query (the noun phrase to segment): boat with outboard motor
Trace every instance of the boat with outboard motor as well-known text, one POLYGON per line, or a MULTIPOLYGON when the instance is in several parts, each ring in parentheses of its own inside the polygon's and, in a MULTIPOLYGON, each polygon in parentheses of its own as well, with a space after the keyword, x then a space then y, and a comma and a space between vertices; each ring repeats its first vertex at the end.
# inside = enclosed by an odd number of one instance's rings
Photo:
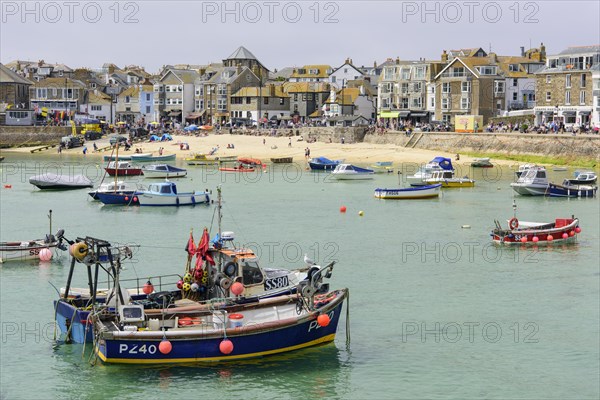
POLYGON ((114 161, 110 161, 105 169, 109 176, 136 176, 143 175, 143 171, 141 167, 136 166, 132 164, 128 161, 121 161, 118 160, 114 161))
POLYGON ((311 170, 333 170, 339 164, 343 163, 344 160, 331 160, 325 157, 318 157, 314 158, 308 159, 308 163, 311 170))
POLYGON ((439 196, 442 184, 438 183, 433 185, 422 185, 414 187, 403 188, 383 189, 381 188, 375 189, 374 197, 381 199, 394 199, 398 200, 411 199, 423 199, 437 197, 439 196))
POLYGON ((454 171, 435 171, 431 173, 431 177, 426 179, 425 182, 429 185, 437 184, 440 183, 443 188, 452 188, 475 187, 475 181, 466 176, 461 178, 455 177, 454 171))
POLYGON ((597 192, 598 188, 597 186, 587 185, 576 185, 571 183, 571 180, 565 179, 561 185, 550 182, 547 187, 545 195, 549 197, 569 197, 576 198, 580 197, 585 198, 591 198, 595 197, 597 192))
POLYGON ((513 218, 507 221, 508 228, 504 228, 498 220, 494 221, 495 227, 490 234, 494 243, 507 245, 526 244, 545 245, 555 243, 572 243, 577 240, 577 236, 581 231, 579 224, 579 220, 573 216, 570 218, 557 218, 552 222, 530 222, 517 219, 516 213, 517 205, 513 200, 513 218))
POLYGON ((142 168, 145 178, 166 178, 185 177, 187 174, 187 170, 182 168, 175 167, 171 165, 167 164, 150 164, 152 165, 143 166, 142 168))
POLYGON ((208 191, 178 192, 176 183, 168 181, 150 184, 147 189, 138 191, 134 194, 137 196, 140 206, 180 206, 202 204, 210 204, 210 199, 208 191))
POLYGON ((595 172, 591 171, 575 171, 574 176, 575 174, 575 178, 567 180, 572 184, 577 185, 590 185, 596 183, 597 179, 597 176, 595 172))

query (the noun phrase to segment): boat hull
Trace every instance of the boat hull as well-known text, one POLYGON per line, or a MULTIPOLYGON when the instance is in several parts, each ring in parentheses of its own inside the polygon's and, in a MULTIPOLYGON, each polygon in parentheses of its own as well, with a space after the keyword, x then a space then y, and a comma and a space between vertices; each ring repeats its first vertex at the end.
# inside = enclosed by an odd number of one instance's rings
POLYGON ((182 206, 202 204, 208 204, 210 200, 208 194, 204 192, 184 193, 180 193, 176 195, 161 195, 139 192, 137 194, 140 206, 182 206))
POLYGON ((330 323, 322 328, 316 321, 317 313, 312 313, 296 322, 273 328, 260 328, 252 327, 230 328, 226 330, 227 337, 233 344, 233 351, 229 354, 223 354, 219 347, 224 338, 222 329, 213 333, 207 333, 206 329, 199 328, 188 333, 171 330, 164 332, 167 339, 171 342, 172 348, 168 354, 162 354, 158 349, 163 336, 163 331, 157 331, 155 337, 145 338, 142 334, 136 337, 135 333, 112 338, 110 333, 101 336, 95 347, 96 354, 106 363, 158 364, 167 363, 184 363, 233 361, 292 351, 334 341, 345 296, 345 294, 324 307, 318 312, 330 316, 330 323))
POLYGON ((105 168, 106 172, 111 176, 135 176, 144 175, 144 174, 141 168, 129 168, 125 169, 105 168))
POLYGON ((381 199, 393 199, 397 200, 412 199, 424 199, 429 198, 438 197, 440 192, 441 184, 436 184, 436 185, 413 187, 409 188, 389 189, 375 189, 374 197, 381 199))
POLYGON ((35 241, 35 245, 25 246, 21 246, 18 244, 11 245, 13 244, 4 243, 0 244, 0 263, 3 263, 11 261, 24 261, 28 260, 39 259, 39 254, 42 249, 48 249, 52 250, 57 247, 57 242, 47 243, 42 243, 41 241, 35 241))
POLYGON ((547 188, 548 184, 527 184, 511 183, 511 186, 515 192, 521 195, 532 196, 541 196, 545 195, 547 188))
POLYGON ((373 179, 374 177, 374 173, 373 172, 369 173, 338 173, 332 172, 332 178, 338 180, 364 180, 373 179))
POLYGON ((336 164, 325 164, 309 162, 309 166, 311 169, 312 170, 333 170, 338 165, 336 164))
POLYGON ((457 179, 449 179, 447 180, 434 180, 426 181, 427 185, 441 184, 443 188, 456 188, 475 187, 475 181, 468 179, 463 180, 457 179))
POLYGON ((176 159, 176 155, 175 154, 159 156, 136 155, 131 155, 131 161, 142 162, 164 161, 172 161, 176 159))
POLYGON ((495 229, 491 232, 492 240, 495 244, 504 245, 545 245, 565 243, 573 243, 577 241, 579 219, 556 219, 555 223, 544 224, 540 227, 526 226, 521 228, 511 229, 495 229), (526 238, 525 242, 522 238, 526 238))
POLYGON ((273 163, 292 163, 293 161, 293 157, 282 157, 280 158, 272 158, 269 160, 273 163))
POLYGON ((579 197, 588 198, 592 198, 596 196, 597 190, 599 188, 588 186, 589 187, 575 186, 566 186, 549 183, 545 196, 554 197, 566 197, 575 198, 579 197))
POLYGON ((122 192, 114 193, 100 192, 96 194, 98 200, 107 205, 139 205, 139 201, 135 191, 129 192, 122 192))
POLYGON ((40 189, 45 190, 72 190, 93 187, 93 181, 82 175, 76 175, 72 176, 68 175, 58 175, 49 173, 47 174, 39 175, 29 178, 29 182, 40 189))

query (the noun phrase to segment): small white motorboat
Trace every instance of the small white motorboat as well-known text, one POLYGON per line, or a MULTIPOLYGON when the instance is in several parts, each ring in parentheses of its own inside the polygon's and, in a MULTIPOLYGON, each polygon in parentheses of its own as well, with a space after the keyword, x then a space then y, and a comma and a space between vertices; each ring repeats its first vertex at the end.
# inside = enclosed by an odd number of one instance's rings
POLYGON ((176 184, 172 182, 166 181, 167 182, 155 183, 149 185, 148 189, 136 192, 140 206, 178 206, 202 204, 206 204, 210 202, 209 193, 202 191, 187 192, 183 193, 178 193, 176 184))
POLYGON ((146 178, 166 178, 185 177, 187 174, 187 170, 182 168, 178 168, 167 164, 153 164, 151 165, 143 166, 142 170, 146 178))
POLYGON ((546 194, 549 183, 546 173, 546 168, 538 166, 533 166, 522 174, 516 182, 511 183, 511 186, 516 193, 523 195, 539 195, 541 196, 546 194))
POLYGON ((438 197, 439 195, 442 184, 439 183, 434 185, 426 185, 406 188, 382 189, 381 188, 375 189, 374 197, 381 199, 420 199, 438 197))
POLYGON ((339 180, 350 180, 373 179, 374 171, 370 169, 362 168, 349 164, 338 164, 332 172, 332 178, 339 180))

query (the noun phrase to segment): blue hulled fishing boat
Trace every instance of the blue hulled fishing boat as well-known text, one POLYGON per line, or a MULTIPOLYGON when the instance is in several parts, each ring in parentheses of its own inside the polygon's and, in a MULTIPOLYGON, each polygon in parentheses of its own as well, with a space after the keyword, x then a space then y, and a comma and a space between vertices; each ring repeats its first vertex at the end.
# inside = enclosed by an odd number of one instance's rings
POLYGON ((325 157, 318 157, 309 159, 308 163, 312 171, 313 170, 334 170, 337 165, 342 163, 344 160, 331 160, 325 157))

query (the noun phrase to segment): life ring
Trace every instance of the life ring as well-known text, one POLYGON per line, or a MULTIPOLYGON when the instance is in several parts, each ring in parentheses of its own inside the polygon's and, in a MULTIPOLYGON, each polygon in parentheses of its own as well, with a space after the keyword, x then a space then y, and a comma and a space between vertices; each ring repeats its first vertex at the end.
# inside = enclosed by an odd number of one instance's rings
POLYGON ((518 218, 514 217, 509 221, 509 228, 513 230, 518 228, 519 224, 518 218))
POLYGON ((237 265, 235 262, 231 261, 224 266, 223 270, 224 274, 231 278, 232 278, 237 275, 237 265))

